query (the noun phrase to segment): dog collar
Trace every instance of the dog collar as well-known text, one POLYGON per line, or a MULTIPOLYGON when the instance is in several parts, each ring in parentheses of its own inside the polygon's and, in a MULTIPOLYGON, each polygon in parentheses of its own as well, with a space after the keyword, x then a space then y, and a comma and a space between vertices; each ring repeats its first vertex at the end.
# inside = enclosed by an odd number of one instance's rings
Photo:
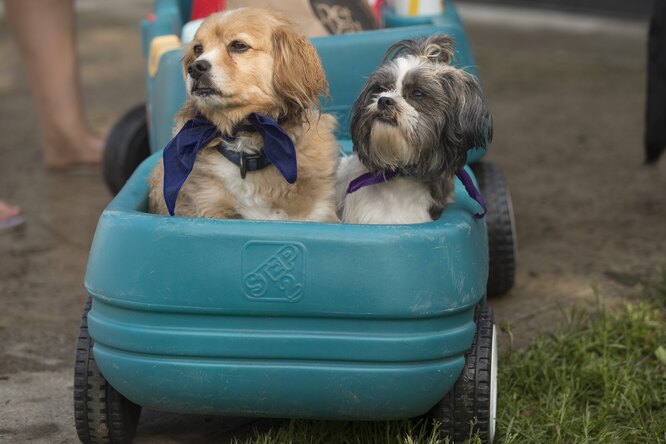
MULTIPOLYGON (((187 121, 175 137, 168 143, 163 152, 164 174, 163 194, 169 214, 173 216, 179 191, 192 170, 199 150, 206 146, 216 138, 222 137, 221 133, 216 126, 201 114, 197 113, 195 118, 187 121)), ((260 132, 264 144, 263 153, 269 163, 255 169, 261 169, 271 164, 275 165, 288 183, 293 184, 297 178, 297 162, 294 144, 289 136, 274 119, 256 113, 252 113, 244 119, 249 123, 234 128, 232 135, 224 138, 228 140, 235 138, 237 133, 241 131, 260 132)), ((249 163, 256 167, 263 163, 258 159, 248 160, 251 156, 239 156, 238 163, 231 161, 239 166, 243 179, 249 163)))
POLYGON ((456 171, 456 176, 460 179, 466 190, 469 195, 482 207, 483 211, 482 213, 475 213, 474 216, 475 219, 480 219, 484 217, 487 212, 487 207, 485 202, 481 194, 475 185, 471 178, 467 172, 464 168, 461 168, 456 171))
MULTIPOLYGON (((347 189, 347 195, 355 192, 364 187, 387 182, 399 174, 397 171, 388 171, 381 174, 374 174, 369 172, 362 175, 351 181, 347 189)), ((462 183, 468 194, 482 207, 483 212, 474 214, 474 219, 480 219, 484 217, 487 211, 487 207, 481 194, 476 187, 470 176, 464 168, 461 168, 456 171, 456 175, 462 183)))
POLYGON ((247 171, 255 171, 260 170, 272 164, 271 160, 266 155, 263 150, 257 154, 253 154, 241 153, 224 147, 224 144, 219 144, 217 149, 225 158, 239 167, 241 178, 245 179, 247 171))
POLYGON ((366 186, 368 186, 386 182, 391 179, 398 175, 398 171, 388 171, 381 174, 374 174, 369 172, 362 175, 351 181, 348 186, 346 194, 350 194, 366 186))

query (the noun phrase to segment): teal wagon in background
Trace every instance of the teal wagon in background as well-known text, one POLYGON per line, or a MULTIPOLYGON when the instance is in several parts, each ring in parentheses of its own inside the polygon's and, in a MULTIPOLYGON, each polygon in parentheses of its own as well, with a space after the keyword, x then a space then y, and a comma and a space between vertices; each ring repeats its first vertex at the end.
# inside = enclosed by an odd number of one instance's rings
MULTIPOLYGON (((188 23, 188 2, 156 0, 152 17, 142 23, 143 50, 147 60, 147 103, 128 112, 113 129, 105 154, 105 178, 116 196, 101 216, 90 253, 85 285, 90 297, 84 309, 77 347, 74 394, 76 430, 82 443, 131 443, 142 407, 173 412, 265 417, 347 420, 395 420, 429 415, 441 423, 441 435, 462 443, 473 428, 485 442, 492 442, 495 427, 497 350, 495 328, 486 297, 504 293, 513 285, 515 234, 509 194, 497 166, 481 161, 484 146, 469 152, 467 170, 475 178, 488 205, 487 218, 477 220, 478 205, 456 181, 455 200, 436 221, 413 225, 369 225, 179 218, 148 214, 148 176, 170 138, 175 114, 185 100, 180 45, 192 36, 197 23, 188 23)), ((343 154, 353 150, 348 129, 350 108, 366 79, 379 64, 386 49, 398 40, 437 34, 451 34, 456 40, 455 64, 478 74, 456 7, 449 2, 443 15, 407 19, 385 14, 386 29, 312 39, 325 67, 332 95, 323 108, 339 118, 338 138, 343 154)))

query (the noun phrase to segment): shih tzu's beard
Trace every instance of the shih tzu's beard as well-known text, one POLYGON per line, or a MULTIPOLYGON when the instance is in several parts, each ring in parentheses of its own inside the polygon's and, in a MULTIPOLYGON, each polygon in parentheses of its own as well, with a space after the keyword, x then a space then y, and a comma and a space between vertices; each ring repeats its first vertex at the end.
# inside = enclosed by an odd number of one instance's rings
POLYGON ((398 109, 381 111, 376 108, 376 104, 372 104, 367 111, 365 122, 369 127, 369 131, 366 130, 364 149, 359 151, 359 156, 364 164, 376 173, 389 170, 401 170, 415 162, 418 156, 414 130, 418 123, 418 113, 411 107, 404 108, 403 104, 397 103, 398 109))
POLYGON ((415 153, 410 138, 406 137, 402 129, 396 125, 383 122, 376 119, 371 128, 369 136, 369 146, 367 152, 368 160, 380 170, 397 170, 409 164, 413 161, 415 153))

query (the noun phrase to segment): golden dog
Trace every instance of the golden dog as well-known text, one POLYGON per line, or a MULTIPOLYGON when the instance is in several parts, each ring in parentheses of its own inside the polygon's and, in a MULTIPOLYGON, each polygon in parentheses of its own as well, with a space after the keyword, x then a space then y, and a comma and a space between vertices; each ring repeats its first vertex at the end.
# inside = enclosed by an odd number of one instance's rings
MULTIPOLYGON (((333 134, 336 124, 334 116, 319 113, 319 96, 328 94, 328 85, 316 50, 281 14, 260 9, 242 8, 212 15, 203 22, 185 51, 183 66, 188 96, 186 103, 178 115, 176 129, 182 128, 189 120, 199 117, 212 122, 221 135, 198 151, 194 165, 177 196, 174 215, 195 217, 319 221, 337 222, 334 190, 339 148, 333 134), (268 116, 276 121, 293 142, 297 161, 297 180, 291 185, 271 162, 261 169, 245 172, 240 163, 236 164, 220 151, 220 147, 236 156, 261 155, 264 148, 262 135, 247 130, 248 117, 253 113, 268 116)), ((151 213, 168 214, 163 192, 164 165, 161 160, 154 170, 150 183, 149 206, 151 213)))

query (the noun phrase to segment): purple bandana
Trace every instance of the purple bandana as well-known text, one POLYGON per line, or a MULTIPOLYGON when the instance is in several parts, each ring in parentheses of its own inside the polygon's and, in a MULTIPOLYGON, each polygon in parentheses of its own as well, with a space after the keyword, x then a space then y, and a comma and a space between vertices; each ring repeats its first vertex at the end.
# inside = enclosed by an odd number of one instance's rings
POLYGON ((389 171, 385 173, 380 175, 376 175, 369 172, 362 175, 351 181, 349 184, 346 194, 350 194, 366 186, 373 185, 386 182, 396 176, 398 173, 394 171, 389 171))
MULTIPOLYGON (((377 175, 369 172, 362 175, 351 181, 348 187, 346 194, 350 194, 366 186, 378 184, 386 182, 397 176, 399 172, 389 171, 383 174, 377 175)), ((487 207, 482 196, 474 184, 471 178, 464 168, 460 168, 456 173, 456 177, 458 177, 464 186, 468 194, 483 208, 483 212, 474 214, 474 219, 480 219, 484 217, 487 211, 487 207)))
POLYGON ((487 211, 487 207, 484 200, 482 196, 474 184, 471 178, 464 168, 457 169, 456 175, 462 182, 468 194, 483 208, 483 212, 474 214, 474 219, 480 219, 484 217, 487 211))

